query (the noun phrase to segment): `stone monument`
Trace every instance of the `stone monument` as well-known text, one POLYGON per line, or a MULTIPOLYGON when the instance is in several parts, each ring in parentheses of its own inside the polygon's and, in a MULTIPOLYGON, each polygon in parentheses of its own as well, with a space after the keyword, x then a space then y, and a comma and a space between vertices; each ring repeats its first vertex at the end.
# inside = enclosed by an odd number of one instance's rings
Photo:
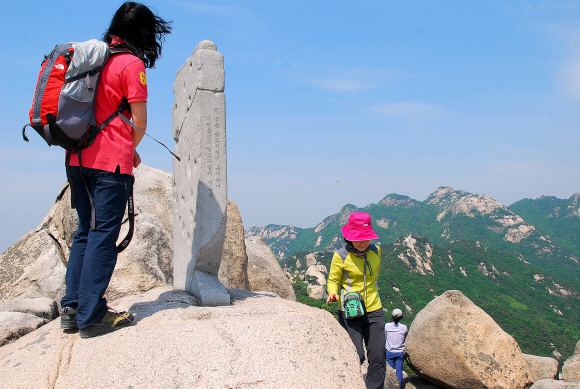
POLYGON ((201 300, 201 304, 212 306, 230 304, 230 297, 225 288, 218 280, 218 275, 225 238, 227 214, 227 178, 225 101, 224 88, 225 84, 223 55, 218 52, 215 44, 207 39, 198 44, 192 55, 177 73, 173 89, 175 96, 172 118, 173 136, 176 142, 175 153, 182 161, 173 160, 173 224, 174 286, 192 294, 201 300))

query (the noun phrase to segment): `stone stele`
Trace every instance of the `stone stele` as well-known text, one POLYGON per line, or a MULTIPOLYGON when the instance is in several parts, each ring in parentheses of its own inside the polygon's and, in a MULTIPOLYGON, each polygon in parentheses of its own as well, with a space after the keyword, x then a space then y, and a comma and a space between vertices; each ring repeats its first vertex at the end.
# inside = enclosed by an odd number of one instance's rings
POLYGON ((224 59, 213 42, 205 40, 198 44, 191 56, 177 73, 173 89, 175 96, 172 117, 173 137, 176 142, 175 153, 181 160, 174 159, 173 165, 174 273, 174 286, 198 297, 204 306, 230 305, 230 297, 225 288, 218 280, 218 274, 225 237, 227 214, 227 181, 224 59))

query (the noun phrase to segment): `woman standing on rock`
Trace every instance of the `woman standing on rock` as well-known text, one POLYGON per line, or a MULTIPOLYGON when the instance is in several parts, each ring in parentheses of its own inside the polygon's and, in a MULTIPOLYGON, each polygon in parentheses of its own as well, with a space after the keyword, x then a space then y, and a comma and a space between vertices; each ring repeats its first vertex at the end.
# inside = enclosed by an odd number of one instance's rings
POLYGON ((371 244, 371 240, 379 238, 372 229, 371 217, 367 213, 357 212, 349 216, 348 224, 342 227, 343 235, 346 243, 343 248, 335 252, 330 268, 327 286, 328 294, 327 304, 334 301, 340 301, 339 322, 347 331, 357 350, 361 365, 365 359, 363 341, 366 347, 368 360, 368 369, 365 379, 366 389, 383 389, 386 367, 384 346, 385 342, 384 334, 385 322, 377 285, 381 260, 380 246, 371 244), (357 306, 362 302, 362 310, 357 306))
POLYGON ((406 325, 399 323, 403 315, 401 309, 394 309, 392 313, 392 322, 385 324, 385 338, 386 358, 387 362, 395 371, 400 384, 400 388, 404 388, 403 383, 403 372, 402 372, 404 361, 404 356, 403 352, 408 331, 406 325))
MULTIPOLYGON (((66 293, 62 300, 61 328, 71 330, 78 328, 81 338, 88 338, 103 334, 131 324, 134 318, 129 312, 116 312, 108 308, 104 294, 108 286, 117 261, 116 241, 119 235, 132 180, 133 169, 142 162, 136 149, 145 134, 133 129, 116 116, 97 135, 93 144, 82 151, 81 167, 76 153, 70 153, 70 184, 76 188, 74 195, 79 222, 78 230, 73 240, 66 273, 66 293)), ((97 124, 105 123, 119 109, 121 101, 127 101, 130 108, 121 113, 144 132, 147 125, 147 85, 146 68, 153 68, 160 55, 165 34, 170 33, 170 24, 154 14, 147 6, 133 2, 125 2, 116 12, 103 39, 112 47, 122 48, 126 51, 110 57, 103 68, 95 99, 95 116, 97 124)))

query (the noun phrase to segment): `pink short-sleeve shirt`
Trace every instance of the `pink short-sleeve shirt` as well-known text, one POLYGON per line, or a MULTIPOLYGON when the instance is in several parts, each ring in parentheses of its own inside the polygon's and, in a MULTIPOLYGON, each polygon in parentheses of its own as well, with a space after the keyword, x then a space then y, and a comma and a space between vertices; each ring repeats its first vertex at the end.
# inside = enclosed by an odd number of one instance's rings
MULTIPOLYGON (((132 54, 124 53, 111 56, 103 69, 97 92, 95 114, 97 126, 105 120, 116 111, 124 96, 129 102, 146 101, 148 96, 145 66, 141 60, 132 54)), ((93 144, 87 148, 82 150, 82 166, 111 172, 115 172, 118 165, 121 174, 133 174, 133 157, 134 153, 132 133, 133 129, 117 117, 108 124, 97 136, 93 144)), ((76 154, 71 153, 70 166, 78 166, 78 158, 76 154)), ((130 119, 130 112, 124 112, 125 116, 130 119)))

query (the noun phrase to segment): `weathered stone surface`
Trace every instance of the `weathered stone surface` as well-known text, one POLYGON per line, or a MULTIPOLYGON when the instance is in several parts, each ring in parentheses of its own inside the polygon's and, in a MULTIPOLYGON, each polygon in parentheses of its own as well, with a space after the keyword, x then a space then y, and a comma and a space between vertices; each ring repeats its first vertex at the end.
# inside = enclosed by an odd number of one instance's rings
POLYGON ((26 298, 47 297, 60 301, 65 289, 64 283, 66 270, 64 263, 63 251, 46 229, 37 229, 23 237, 3 254, 11 257, 15 252, 21 255, 22 262, 18 263, 15 256, 6 262, 2 260, 2 273, 5 271, 11 275, 10 279, 5 279, 6 284, 2 284, 3 294, 0 303, 6 303, 16 298, 26 298), (17 245, 17 250, 10 250, 17 245), (27 264, 23 268, 22 264, 27 264))
POLYGON ((307 288, 307 293, 309 297, 315 299, 319 299, 326 298, 327 296, 326 289, 324 286, 316 285, 308 285, 307 288))
MULTIPOLYGON (((0 312, 0 346, 3 346, 35 330, 45 324, 47 320, 28 313, 16 312, 0 312)), ((12 386, 1 386, 7 388, 12 386)))
POLYGON ((177 74, 173 89, 176 99, 173 107, 172 116, 172 129, 174 138, 178 137, 194 103, 196 89, 220 93, 224 93, 225 85, 224 58, 217 50, 217 46, 212 41, 204 40, 198 44, 191 56, 180 69, 177 74), (179 95, 180 100, 176 101, 179 95), (193 93, 191 96, 189 92, 193 93))
POLYGON ((532 385, 530 389, 580 389, 580 382, 567 382, 559 380, 542 379, 536 382, 532 385))
MULTIPOLYGON (((173 249, 172 234, 173 228, 171 174, 142 164, 134 172, 136 181, 134 190, 135 198, 135 230, 133 238, 126 250, 119 255, 114 273, 106 295, 109 300, 140 293, 159 286, 173 285, 173 249)), ((65 282, 66 264, 78 222, 76 211, 70 208, 69 188, 66 184, 59 194, 55 204, 38 228, 27 234, 0 256, 0 303, 6 303, 18 298, 37 298, 46 296, 59 302, 65 291, 65 282)), ((223 254, 226 259, 223 265, 228 266, 229 287, 248 289, 247 272, 247 259, 241 217, 235 204, 231 202, 232 222, 226 233, 226 243, 223 254)), ((128 223, 124 222, 119 237, 124 237, 128 228, 128 223)))
MULTIPOLYGON (((171 213, 171 174, 142 164, 134 170, 135 180, 134 194, 135 200, 135 232, 130 245, 119 255, 114 273, 105 297, 110 299, 142 292, 158 286, 173 284, 172 261, 172 239, 173 219, 171 213)), ((70 191, 67 183, 59 194, 53 207, 37 229, 27 234, 0 256, 0 302, 4 303, 20 298, 50 297, 59 303, 65 291, 65 281, 66 265, 72 241, 78 226, 76 211, 70 208, 70 191)), ((120 239, 124 237, 128 228, 126 221, 121 228, 120 239)))
POLYGON ((440 386, 459 389, 492 388, 519 389, 531 382, 529 369, 521 351, 515 340, 501 329, 490 316, 474 304, 459 291, 448 291, 429 303, 423 310, 418 313, 411 326, 406 342, 405 354, 413 370, 423 378, 440 386))
MULTIPOLYGON (((156 287, 173 284, 172 260, 173 244, 173 222, 171 212, 171 174, 142 164, 134 170, 135 180, 134 196, 135 210, 135 230, 133 238, 128 247, 119 255, 113 276, 107 290, 106 297, 111 300, 130 295, 141 293, 156 287)), ((129 223, 125 222, 121 228, 120 239, 124 238, 129 223)))
POLYGON ((562 370, 562 380, 570 382, 576 382, 580 381, 580 354, 576 354, 565 361, 562 370))
POLYGON ((219 281, 227 288, 231 288, 249 290, 249 286, 247 272, 248 258, 246 252, 244 232, 244 228, 238 207, 232 201, 228 200, 227 212, 226 235, 218 277, 219 281))
POLYGON ((246 249, 248 257, 248 279, 251 291, 268 291, 273 292, 285 299, 292 300, 296 299, 295 294, 290 281, 285 276, 275 256, 270 249, 263 238, 259 237, 250 237, 246 242, 246 249))
POLYGON ((307 267, 318 264, 317 263, 317 253, 309 253, 311 254, 307 254, 305 258, 307 267))
POLYGON ((536 356, 527 354, 523 354, 526 361, 530 370, 532 381, 535 382, 544 379, 555 379, 558 373, 559 369, 559 362, 553 358, 536 356))
POLYGON ((177 74, 173 89, 175 94, 173 113, 173 136, 176 142, 175 152, 182 160, 174 159, 173 170, 173 195, 174 253, 173 262, 174 285, 197 296, 205 305, 220 305, 229 304, 229 295, 218 279, 218 273, 225 241, 227 196, 226 130, 223 57, 211 41, 202 41, 177 74))
POLYGON ((16 299, 7 304, 0 306, 0 312, 18 312, 31 314, 49 321, 56 319, 59 315, 58 305, 53 299, 45 297, 44 298, 22 299, 16 299))
MULTIPOLYGON (((326 285, 326 275, 324 274, 319 270, 317 265, 310 265, 306 271, 305 275, 312 277, 315 277, 315 283, 318 285, 326 285)), ((324 267, 323 265, 320 266, 324 267)))
POLYGON ((135 314, 136 324, 102 336, 89 339, 80 339, 78 334, 65 334, 59 327, 58 321, 54 321, 9 345, 0 348, 0 387, 17 389, 22 388, 138 388, 142 389, 155 388, 342 388, 365 389, 356 352, 346 332, 329 313, 297 303, 284 300, 271 293, 255 293, 230 289, 233 305, 217 307, 197 307, 195 299, 183 292, 166 287, 152 290, 142 295, 128 297, 110 305, 119 310, 129 310, 135 314))
POLYGON ((63 263, 67 265, 73 239, 77 231, 78 223, 78 216, 76 210, 70 209, 70 192, 68 183, 65 183, 57 196, 54 205, 36 230, 45 230, 49 235, 56 242, 62 253, 63 263))
POLYGON ((580 341, 577 342, 579 343, 577 343, 575 348, 574 355, 580 354, 580 341))
MULTIPOLYGON (((307 270, 299 273, 297 278, 301 280, 306 280, 309 284, 307 291, 309 297, 316 299, 327 298, 326 286, 326 279, 328 272, 325 266, 321 264, 317 264, 316 258, 316 253, 313 253, 306 256, 307 262, 309 264, 307 270), (308 259, 310 255, 310 259, 308 259)), ((292 283, 296 282, 296 277, 288 274, 288 277, 292 283)))
MULTIPOLYGON (((429 382, 422 378, 416 375, 412 375, 414 376, 410 376, 404 380, 404 389, 438 389, 442 388, 442 387, 429 382)), ((398 389, 399 387, 397 386, 391 389, 398 389)), ((398 380, 397 383, 398 385, 398 380)))

